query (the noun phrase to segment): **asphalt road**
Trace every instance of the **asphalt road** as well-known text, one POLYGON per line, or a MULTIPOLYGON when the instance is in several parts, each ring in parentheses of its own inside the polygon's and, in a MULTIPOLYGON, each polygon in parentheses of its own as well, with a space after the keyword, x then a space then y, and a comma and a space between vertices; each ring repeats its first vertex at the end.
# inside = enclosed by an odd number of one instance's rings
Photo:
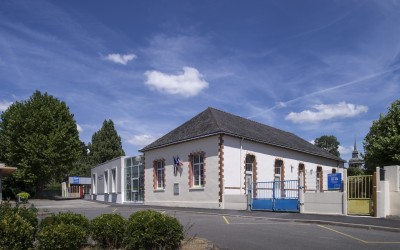
MULTIPOLYGON (((260 217, 258 212, 255 217, 249 212, 245 216, 234 214, 220 214, 207 210, 189 210, 173 208, 153 207, 151 208, 175 217, 188 229, 188 236, 195 235, 210 240, 220 249, 336 249, 350 249, 354 250, 361 249, 400 249, 400 232, 392 232, 388 231, 354 227, 311 223, 303 223, 292 220, 277 220, 272 212, 268 216, 260 217)), ((105 213, 119 213, 126 217, 138 210, 149 209, 149 207, 131 205, 131 206, 101 203, 82 200, 54 201, 42 200, 32 200, 43 217, 51 213, 57 213, 61 211, 70 211, 83 214, 90 219, 105 213)))

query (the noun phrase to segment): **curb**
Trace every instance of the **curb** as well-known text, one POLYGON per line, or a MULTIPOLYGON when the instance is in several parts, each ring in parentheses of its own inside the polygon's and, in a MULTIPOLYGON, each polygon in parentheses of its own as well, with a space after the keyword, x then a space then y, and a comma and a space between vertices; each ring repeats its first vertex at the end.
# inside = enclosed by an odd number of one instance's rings
POLYGON ((329 221, 319 220, 299 219, 295 219, 273 218, 265 217, 246 215, 237 215, 221 213, 204 212, 198 211, 189 211, 173 209, 156 209, 152 208, 155 210, 159 210, 163 211, 167 210, 173 212, 177 212, 190 213, 210 215, 223 216, 232 217, 249 218, 262 219, 281 222, 292 222, 310 224, 315 224, 330 225, 348 227, 357 228, 361 228, 371 230, 376 230, 392 232, 400 232, 400 228, 396 228, 390 227, 380 226, 364 224, 349 223, 343 222, 329 221))

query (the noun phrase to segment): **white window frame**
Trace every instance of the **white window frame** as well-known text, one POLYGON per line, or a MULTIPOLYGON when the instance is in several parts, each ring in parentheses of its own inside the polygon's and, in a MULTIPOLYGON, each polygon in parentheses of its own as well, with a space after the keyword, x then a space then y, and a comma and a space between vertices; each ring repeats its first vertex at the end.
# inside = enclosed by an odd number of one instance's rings
POLYGON ((97 175, 98 174, 94 173, 92 175, 93 180, 92 183, 92 193, 93 195, 97 194, 97 175))
POLYGON ((192 173, 193 187, 204 187, 204 156, 203 156, 200 154, 195 154, 193 155, 192 164, 192 173), (198 171, 198 183, 196 186, 196 176, 195 171, 196 167, 198 171), (199 161, 197 162, 196 163, 196 158, 199 161))
POLYGON ((275 159, 274 170, 274 181, 281 181, 282 172, 283 168, 283 160, 281 160, 277 159, 276 161, 275 159), (277 162, 281 162, 282 163, 281 165, 277 167, 277 162), (279 173, 277 173, 277 169, 279 169, 279 173))
POLYGON ((165 183, 164 177, 165 165, 163 160, 158 160, 156 163, 156 189, 164 189, 165 183))
POLYGON ((103 181, 104 179, 104 193, 107 193, 105 194, 109 193, 109 171, 107 170, 105 170, 103 174, 104 174, 103 181))
POLYGON ((111 171, 111 192, 113 193, 117 193, 117 168, 112 168, 111 171))

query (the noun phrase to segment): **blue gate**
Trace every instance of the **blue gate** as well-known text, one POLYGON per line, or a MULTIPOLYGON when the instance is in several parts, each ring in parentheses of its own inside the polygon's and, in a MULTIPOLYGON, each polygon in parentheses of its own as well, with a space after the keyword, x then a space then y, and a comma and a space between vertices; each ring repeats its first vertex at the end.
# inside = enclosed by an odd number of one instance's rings
POLYGON ((294 212, 299 212, 299 191, 298 180, 287 180, 283 181, 260 182, 254 183, 253 193, 253 197, 251 201, 251 209, 254 210, 279 211, 294 212))

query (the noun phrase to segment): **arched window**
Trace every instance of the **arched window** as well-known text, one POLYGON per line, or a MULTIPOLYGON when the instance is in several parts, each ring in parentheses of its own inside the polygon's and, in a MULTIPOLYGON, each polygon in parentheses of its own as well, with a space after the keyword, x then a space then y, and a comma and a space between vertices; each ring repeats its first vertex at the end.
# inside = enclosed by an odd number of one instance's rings
POLYGON ((277 159, 275 160, 274 175, 274 180, 277 181, 283 181, 284 179, 284 169, 283 160, 279 159, 277 159))

